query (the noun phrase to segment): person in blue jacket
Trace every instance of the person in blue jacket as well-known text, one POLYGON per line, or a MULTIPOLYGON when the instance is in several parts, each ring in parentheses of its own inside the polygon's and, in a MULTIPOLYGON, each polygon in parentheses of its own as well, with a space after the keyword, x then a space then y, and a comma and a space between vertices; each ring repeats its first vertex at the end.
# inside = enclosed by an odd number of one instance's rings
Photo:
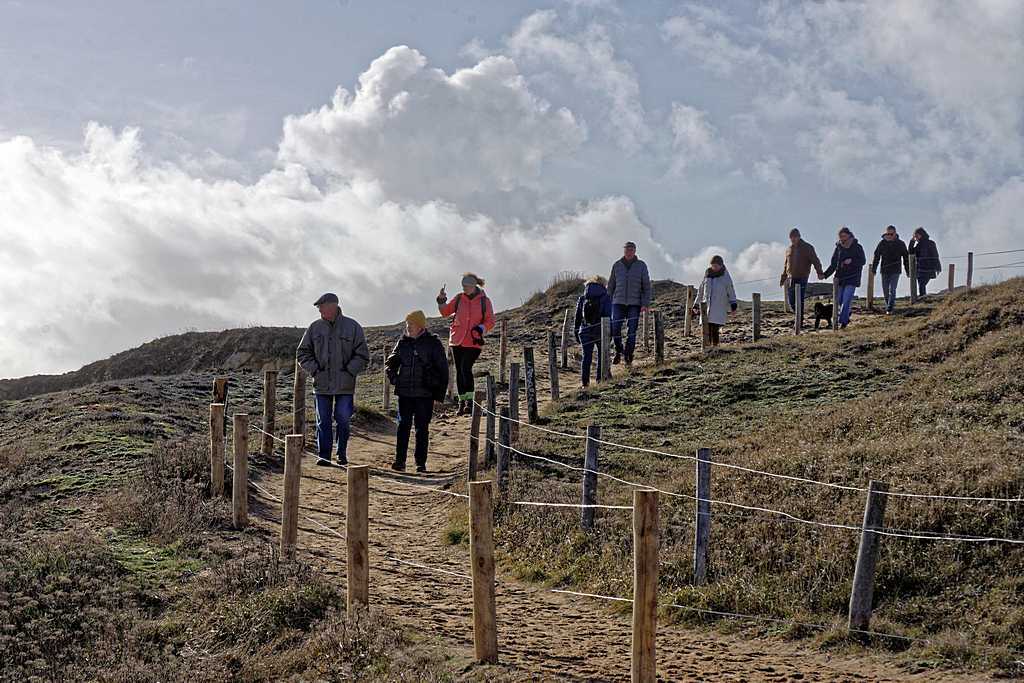
POLYGON ((836 281, 838 285, 838 299, 837 303, 841 304, 838 321, 841 329, 845 330, 849 322, 852 299, 856 290, 860 286, 863 267, 866 263, 865 252, 850 230, 845 226, 840 229, 838 234, 839 238, 829 266, 819 279, 825 279, 835 273, 836 281))
MULTIPOLYGON (((601 276, 595 276, 586 282, 583 295, 578 298, 574 321, 575 335, 583 350, 581 369, 582 386, 585 388, 589 386, 590 372, 594 349, 599 347, 601 336, 601 318, 612 316, 612 300, 606 288, 606 280, 601 276)), ((603 365, 601 353, 598 353, 597 374, 598 379, 602 378, 603 365)))

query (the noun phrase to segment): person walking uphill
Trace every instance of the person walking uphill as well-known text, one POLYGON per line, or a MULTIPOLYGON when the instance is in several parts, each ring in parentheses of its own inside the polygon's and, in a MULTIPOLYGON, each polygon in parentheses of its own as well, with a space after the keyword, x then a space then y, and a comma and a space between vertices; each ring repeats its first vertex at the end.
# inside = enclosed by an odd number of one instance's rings
MULTIPOLYGON (((607 291, 605 278, 596 276, 586 282, 583 295, 578 299, 574 320, 575 337, 582 347, 583 355, 581 366, 582 388, 589 387, 591 365, 594 351, 601 339, 601 319, 612 315, 612 301, 607 291)), ((601 380, 604 362, 599 352, 597 366, 597 377, 601 380)))
POLYGON ((925 296, 928 281, 935 278, 937 274, 941 272, 941 264, 936 244, 929 236, 923 227, 919 227, 914 232, 908 246, 909 253, 914 254, 916 261, 916 274, 919 290, 919 296, 925 296))
POLYGON ((838 300, 841 304, 838 320, 841 329, 845 330, 849 321, 851 304, 854 293, 861 283, 861 276, 863 267, 866 263, 865 253, 862 247, 848 228, 844 226, 838 233, 839 238, 829 267, 818 279, 824 279, 835 273, 838 286, 838 300))
POLYGON ((433 404, 443 402, 448 386, 448 368, 447 355, 441 341, 426 329, 425 315, 420 309, 406 315, 406 333, 397 343, 385 363, 388 378, 398 397, 398 426, 396 442, 396 457, 390 468, 396 471, 405 472, 409 438, 413 425, 416 433, 414 456, 417 472, 425 472, 429 439, 429 425, 433 412, 433 404))
POLYGON ((354 410, 354 394, 357 375, 369 365, 370 359, 363 329, 355 320, 343 316, 338 297, 332 293, 326 293, 313 304, 320 310, 321 318, 313 322, 305 332, 296 350, 296 361, 313 379, 319 465, 331 465, 334 420, 337 427, 337 456, 339 465, 347 465, 347 447, 350 431, 350 423, 354 410))
POLYGON ((612 311, 611 332, 616 352, 612 362, 617 365, 624 355, 627 366, 631 365, 635 348, 637 331, 641 312, 649 309, 651 295, 651 285, 647 265, 636 257, 636 245, 631 241, 626 241, 623 248, 624 256, 613 264, 607 287, 612 300, 612 311), (621 339, 623 322, 627 323, 627 340, 624 346, 621 339))
POLYGON ((493 309, 483 289, 484 280, 473 273, 466 273, 462 279, 462 292, 449 302, 443 286, 437 298, 438 310, 442 316, 454 315, 450 327, 449 346, 452 351, 455 367, 459 404, 458 415, 470 413, 474 392, 473 365, 480 354, 484 343, 484 334, 495 326, 493 309))
POLYGON ((738 306, 737 299, 733 282, 724 264, 723 258, 719 255, 714 255, 710 262, 710 266, 706 271, 704 279, 698 289, 693 310, 694 314, 700 313, 700 302, 706 302, 707 315, 710 341, 712 346, 719 346, 720 328, 726 324, 727 318, 727 308, 734 316, 738 306))
POLYGON ((896 297, 896 292, 902 261, 902 268, 909 278, 909 265, 908 248, 898 237, 895 226, 889 225, 874 252, 870 272, 875 275, 881 262, 881 281, 886 303, 886 314, 892 314, 896 297))
MULTIPOLYGON (((795 298, 797 287, 800 293, 801 312, 803 312, 805 295, 809 277, 812 267, 820 279, 822 279, 822 266, 813 246, 802 239, 800 232, 797 228, 793 228, 789 234, 791 245, 786 251, 784 269, 780 278, 780 287, 786 287, 787 280, 791 280, 787 294, 791 307, 796 308, 795 298)), ((802 328, 802 318, 799 324, 802 328)))

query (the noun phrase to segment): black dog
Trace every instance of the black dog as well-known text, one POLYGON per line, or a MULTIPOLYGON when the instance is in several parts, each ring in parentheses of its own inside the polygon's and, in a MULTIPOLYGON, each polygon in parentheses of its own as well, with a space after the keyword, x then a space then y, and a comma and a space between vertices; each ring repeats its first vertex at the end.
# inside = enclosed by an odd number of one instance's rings
POLYGON ((815 302, 814 306, 815 316, 814 328, 819 329, 819 323, 823 320, 826 322, 826 327, 830 327, 833 313, 833 304, 824 304, 820 302, 815 302))

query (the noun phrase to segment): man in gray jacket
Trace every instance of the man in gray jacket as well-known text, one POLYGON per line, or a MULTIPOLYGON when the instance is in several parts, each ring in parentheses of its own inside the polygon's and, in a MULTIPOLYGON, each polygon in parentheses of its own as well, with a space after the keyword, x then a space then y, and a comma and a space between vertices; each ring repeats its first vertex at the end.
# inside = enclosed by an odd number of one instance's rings
POLYGON ((607 290, 612 299, 612 309, 611 332, 616 351, 612 363, 618 365, 623 355, 627 365, 631 365, 636 342, 636 335, 641 311, 648 311, 651 297, 651 284, 647 265, 636 257, 636 245, 630 241, 624 243, 624 257, 613 264, 608 283, 607 290), (623 321, 627 322, 627 340, 624 346, 621 337, 623 321))
POLYGON ((337 424, 337 452, 339 465, 347 465, 347 444, 350 432, 350 423, 354 410, 354 394, 357 374, 369 366, 370 358, 362 327, 355 321, 342 315, 338 297, 332 293, 326 293, 313 304, 320 310, 321 318, 313 322, 306 331, 296 350, 296 361, 313 379, 319 465, 330 465, 333 437, 332 418, 337 424))

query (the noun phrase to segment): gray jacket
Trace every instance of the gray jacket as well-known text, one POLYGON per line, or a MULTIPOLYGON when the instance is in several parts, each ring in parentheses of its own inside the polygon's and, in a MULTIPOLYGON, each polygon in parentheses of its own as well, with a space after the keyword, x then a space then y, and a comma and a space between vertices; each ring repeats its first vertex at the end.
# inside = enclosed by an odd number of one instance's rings
POLYGON ((611 295, 613 305, 633 305, 645 307, 649 307, 651 298, 651 284, 647 266, 642 260, 636 258, 632 265, 627 268, 624 257, 614 262, 608 282, 607 289, 611 295))
POLYGON ((355 321, 340 314, 333 323, 321 318, 313 322, 306 331, 296 350, 296 361, 313 379, 314 394, 329 395, 354 395, 357 374, 369 366, 370 358, 362 327, 355 321))

